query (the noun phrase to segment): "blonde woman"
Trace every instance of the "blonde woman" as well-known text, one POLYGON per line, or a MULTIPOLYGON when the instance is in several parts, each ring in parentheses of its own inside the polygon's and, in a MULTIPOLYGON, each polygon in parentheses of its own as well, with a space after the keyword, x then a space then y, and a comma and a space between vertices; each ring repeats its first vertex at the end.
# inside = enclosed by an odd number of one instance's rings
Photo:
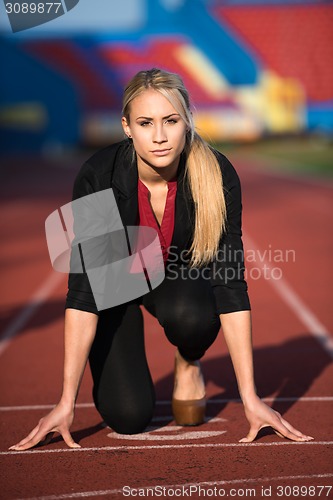
POLYGON ((69 447, 78 447, 70 433, 79 386, 88 358, 94 382, 93 395, 96 407, 105 422, 118 433, 130 434, 142 432, 151 420, 154 407, 154 389, 146 359, 143 338, 142 305, 158 319, 168 339, 176 348, 172 408, 175 420, 180 425, 198 425, 204 421, 206 401, 204 384, 199 360, 215 340, 221 325, 232 360, 245 413, 251 429, 241 442, 252 442, 261 428, 271 426, 277 434, 296 441, 307 441, 313 439, 294 428, 278 413, 263 403, 256 394, 253 372, 250 307, 244 273, 241 233, 241 194, 238 176, 226 157, 209 147, 194 130, 188 93, 179 75, 156 69, 138 72, 125 88, 122 123, 127 139, 98 152, 84 164, 77 177, 74 188, 74 199, 112 187, 124 227, 138 225, 155 227, 159 235, 165 263, 165 278, 160 286, 138 299, 101 311, 97 309, 87 276, 83 274, 70 274, 65 317, 65 350, 63 392, 58 405, 43 418, 27 437, 10 449, 25 450, 42 441, 49 442, 54 432, 60 433, 69 447))

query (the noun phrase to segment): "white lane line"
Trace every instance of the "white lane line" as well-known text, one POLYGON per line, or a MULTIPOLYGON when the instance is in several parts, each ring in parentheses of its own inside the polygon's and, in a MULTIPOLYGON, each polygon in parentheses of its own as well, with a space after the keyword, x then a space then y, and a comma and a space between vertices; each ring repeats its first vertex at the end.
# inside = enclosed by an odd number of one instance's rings
MULTIPOLYGON (((287 441, 280 441, 282 442, 238 443, 210 443, 198 444, 196 443, 168 445, 131 445, 115 446, 93 447, 70 448, 39 450, 39 449, 20 451, 16 451, 12 450, 0 452, 0 456, 39 454, 77 453, 96 451, 102 452, 117 451, 125 451, 150 450, 175 449, 198 448, 227 448, 250 447, 261 447, 284 446, 328 446, 333 445, 333 441, 307 441, 303 442, 287 441)), ((128 435, 128 439, 131 440, 131 435, 128 435)))
MULTIPOLYGON (((324 479, 333 477, 333 474, 326 474, 297 475, 255 478, 249 478, 215 481, 207 481, 195 483, 164 485, 137 486, 132 489, 138 491, 151 489, 152 490, 158 487, 172 490, 181 489, 189 489, 192 487, 192 493, 199 491, 199 488, 210 487, 210 486, 214 487, 225 486, 237 484, 249 484, 267 482, 286 481, 292 481, 310 479, 314 480, 317 479, 324 479)), ((18 500, 60 500, 68 498, 78 498, 94 496, 102 496, 120 494, 124 494, 127 490, 123 488, 113 489, 108 490, 90 491, 81 492, 38 497, 34 497, 18 500)))
MULTIPOLYGON (((265 397, 261 398, 262 401, 267 402, 333 402, 333 396, 321 396, 323 397, 317 396, 319 397, 265 397)), ((224 398, 220 399, 208 399, 206 404, 215 404, 236 403, 240 403, 242 402, 240 398, 224 398)), ((158 405, 167 405, 171 404, 171 401, 161 400, 156 403, 158 405)), ((1 406, 0 409, 1 412, 1 406)))
MULTIPOLYGON (((316 339, 327 353, 333 358, 333 338, 331 334, 288 283, 285 278, 275 279, 273 274, 272 269, 267 260, 261 257, 260 261, 256 261, 256 266, 260 266, 263 271, 263 275, 280 296, 285 303, 294 313, 308 330, 316 339)), ((244 237, 247 247, 255 250, 256 254, 259 255, 259 248, 247 234, 244 237)))
POLYGON ((25 325, 37 310, 47 299, 53 291, 60 283, 64 278, 65 275, 57 272, 52 272, 32 296, 26 306, 22 309, 18 315, 8 326, 0 336, 0 356, 8 346, 13 338, 25 325))
MULTIPOLYGON (((45 410, 49 410, 53 409, 56 405, 56 403, 52 404, 34 405, 9 406, 4 406, 0 407, 0 412, 3 411, 24 411, 45 410)), ((93 408, 95 407, 94 403, 78 403, 74 406, 77 408, 93 408)))
MULTIPOLYGON (((267 402, 333 402, 333 396, 323 396, 321 397, 280 397, 282 398, 267 397, 261 398, 262 401, 267 402)), ((45 410, 49 410, 54 408, 56 404, 32 405, 10 406, 0 406, 0 412, 13 411, 24 411, 45 410)), ((236 398, 232 399, 212 399, 207 401, 208 404, 213 404, 238 403, 242 402, 240 398, 236 398)), ((77 409, 93 408, 95 407, 94 403, 77 403, 76 406, 77 409)), ((167 405, 171 405, 171 400, 160 400, 155 403, 162 406, 167 405)), ((170 417, 163 416, 161 417, 157 417, 153 420, 161 419, 165 419, 170 417)))

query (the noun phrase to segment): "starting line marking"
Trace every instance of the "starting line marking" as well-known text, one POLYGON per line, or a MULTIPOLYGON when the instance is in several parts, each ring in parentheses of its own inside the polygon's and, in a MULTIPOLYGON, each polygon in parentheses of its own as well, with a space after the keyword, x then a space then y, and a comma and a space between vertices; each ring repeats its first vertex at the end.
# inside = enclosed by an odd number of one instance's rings
MULTIPOLYGON (((254 443, 204 443, 200 444, 196 443, 182 444, 176 444, 146 445, 148 446, 140 445, 106 446, 104 447, 92 447, 70 448, 57 449, 39 450, 40 449, 31 450, 17 451, 11 450, 0 452, 0 456, 17 455, 46 454, 59 453, 75 453, 97 451, 103 452, 112 451, 125 451, 151 450, 174 449, 199 448, 226 448, 249 447, 261 447, 284 446, 295 446, 299 445, 314 446, 328 446, 333 445, 333 441, 306 441, 302 442, 290 441, 280 441, 282 442, 254 443)), ((128 439, 132 438, 129 434, 128 439)))
MULTIPOLYGON (((249 484, 274 481, 283 481, 311 479, 324 479, 333 477, 333 474, 326 474, 298 475, 257 478, 251 478, 215 481, 207 481, 195 483, 190 483, 171 485, 152 485, 132 488, 135 490, 145 490, 157 488, 157 486, 167 489, 191 488, 191 486, 195 488, 212 486, 213 487, 224 486, 236 484, 249 484)), ((58 500, 70 498, 78 498, 94 496, 102 496, 120 494, 124 492, 123 488, 109 490, 89 491, 56 495, 38 497, 34 497, 26 499, 19 499, 22 500, 58 500)))
MULTIPOLYGON (((226 433, 226 430, 215 431, 209 430, 199 431, 195 430, 185 431, 183 426, 175 425, 160 426, 152 425, 146 428, 144 433, 128 435, 122 434, 112 431, 107 436, 110 438, 120 440, 150 441, 184 441, 188 439, 201 439, 219 436, 226 433)), ((222 422, 226 422, 226 419, 220 418, 208 418, 204 421, 210 424, 222 422)), ((161 417, 153 418, 153 422, 169 419, 173 421, 173 417, 161 417)))
POLYGON ((225 430, 219 431, 195 431, 183 432, 176 434, 168 434, 168 433, 181 430, 181 426, 166 426, 159 428, 155 429, 148 428, 147 431, 140 434, 126 435, 118 434, 114 432, 109 433, 107 437, 114 439, 120 440, 151 441, 182 441, 190 439, 202 439, 220 436, 226 432, 225 430))
MULTIPOLYGON (((320 396, 318 397, 280 397, 282 398, 267 397, 261 398, 262 401, 267 402, 333 402, 333 396, 320 396)), ((0 406, 0 412, 13 411, 25 411, 44 410, 48 410, 53 409, 56 405, 56 403, 52 404, 36 405, 7 406, 0 406)), ((235 398, 233 399, 208 399, 207 404, 214 404, 237 403, 241 403, 241 398, 235 398)), ((74 406, 78 409, 93 408, 95 407, 94 403, 78 403, 74 406)), ((156 405, 171 405, 171 400, 161 400, 156 402, 156 405)), ((170 417, 161 416, 163 417, 156 417, 152 420, 163 420, 170 417)))

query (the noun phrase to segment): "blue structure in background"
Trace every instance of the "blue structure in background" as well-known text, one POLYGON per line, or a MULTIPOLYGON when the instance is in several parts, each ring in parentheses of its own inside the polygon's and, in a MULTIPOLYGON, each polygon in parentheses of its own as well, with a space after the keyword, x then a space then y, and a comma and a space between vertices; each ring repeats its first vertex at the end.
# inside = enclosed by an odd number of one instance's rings
POLYGON ((79 137, 80 110, 77 95, 77 91, 68 80, 22 51, 19 45, 11 43, 1 38, 0 49, 0 58, 3 66, 7 70, 2 72, 0 88, 1 118, 0 127, 2 152, 36 152, 45 147, 51 147, 71 145, 78 143, 79 137), (7 127, 3 126, 4 117, 7 117, 7 127), (23 106, 23 111, 19 112, 20 106, 23 106))
POLYGON ((307 109, 307 126, 309 131, 315 131, 318 133, 324 134, 329 136, 333 136, 333 100, 329 103, 325 102, 326 103, 310 104, 307 109))

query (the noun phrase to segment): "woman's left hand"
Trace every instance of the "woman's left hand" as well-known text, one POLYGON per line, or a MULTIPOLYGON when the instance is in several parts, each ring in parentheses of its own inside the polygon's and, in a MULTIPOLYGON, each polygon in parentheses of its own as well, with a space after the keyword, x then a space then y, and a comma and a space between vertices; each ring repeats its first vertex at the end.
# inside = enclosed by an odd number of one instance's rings
POLYGON ((267 427, 271 426, 278 436, 287 438, 294 441, 309 441, 315 438, 305 435, 296 429, 277 412, 265 404, 259 397, 254 397, 256 398, 249 403, 244 403, 245 414, 250 426, 250 430, 246 437, 242 438, 239 442, 246 443, 253 442, 261 428, 267 427))

